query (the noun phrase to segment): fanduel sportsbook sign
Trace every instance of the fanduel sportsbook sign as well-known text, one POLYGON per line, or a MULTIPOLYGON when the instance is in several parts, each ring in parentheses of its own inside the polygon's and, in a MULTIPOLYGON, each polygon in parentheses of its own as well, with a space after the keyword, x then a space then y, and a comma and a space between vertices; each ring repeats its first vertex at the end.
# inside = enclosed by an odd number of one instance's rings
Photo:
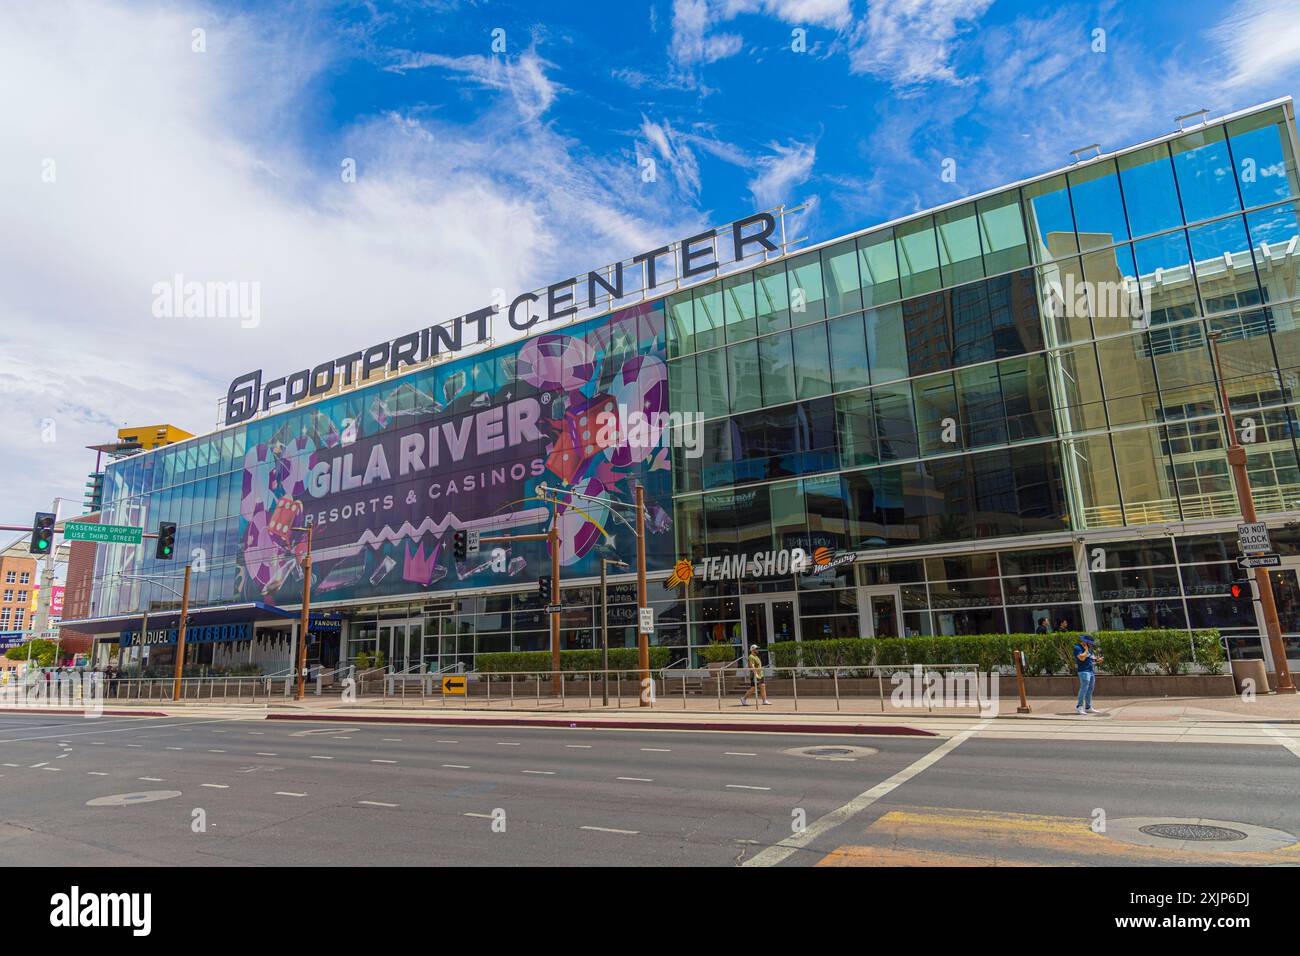
MULTIPOLYGON (((771 213, 759 213, 674 243, 614 264, 606 271, 588 271, 582 284, 576 275, 551 285, 544 290, 520 294, 511 302, 505 314, 512 330, 527 331, 540 321, 552 322, 578 315, 580 307, 595 308, 604 302, 612 308, 624 295, 624 270, 627 262, 643 270, 644 281, 639 290, 648 293, 671 278, 685 280, 717 272, 723 264, 718 258, 724 246, 730 246, 731 262, 744 261, 748 250, 771 252, 779 247, 770 239, 776 228, 776 219, 771 213), (675 266, 672 276, 662 275, 659 266, 666 259, 675 266), (585 286, 585 299, 579 299, 580 285, 585 286)), ((227 392, 225 424, 237 424, 282 403, 292 403, 329 393, 341 376, 344 387, 362 383, 385 369, 390 372, 421 364, 442 353, 453 353, 491 338, 491 320, 501 311, 493 305, 370 347, 264 383, 262 370, 242 374, 231 383, 227 392)))

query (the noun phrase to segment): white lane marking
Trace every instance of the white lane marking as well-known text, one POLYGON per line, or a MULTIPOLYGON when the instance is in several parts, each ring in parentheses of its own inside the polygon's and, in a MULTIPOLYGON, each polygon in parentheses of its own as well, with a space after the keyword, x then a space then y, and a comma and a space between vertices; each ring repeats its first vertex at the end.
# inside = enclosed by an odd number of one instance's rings
POLYGON ((555 775, 556 772, 552 771, 532 770, 524 770, 520 772, 525 774, 544 775, 555 775))
POLYGON ((141 781, 154 782, 163 782, 163 778, 160 778, 143 776, 136 778, 141 781))
POLYGON ((71 755, 67 753, 63 753, 63 754, 58 755, 54 758, 57 759, 63 759, 71 755))
POLYGON ((621 776, 616 778, 617 780, 635 782, 653 782, 652 778, 628 777, 621 776))
POLYGON ((343 740, 350 740, 354 738, 348 736, 335 736, 330 739, 343 740))
POLYGON ((938 761, 972 736, 989 726, 990 721, 986 720, 952 737, 905 768, 836 809, 807 825, 803 831, 767 848, 742 864, 746 866, 772 866, 777 865, 821 835, 847 821, 938 761))
MULTIPOLYGON (((216 718, 195 720, 178 723, 164 723, 175 718, 133 718, 128 720, 134 725, 109 729, 99 728, 69 735, 61 734, 56 735, 52 734, 15 738, 0 738, 0 743, 17 742, 34 740, 59 739, 70 737, 139 731, 147 726, 156 727, 170 730, 182 727, 220 722, 228 722, 248 719, 242 716, 232 718, 216 718)), ((104 741, 92 741, 92 745, 105 745, 104 741)), ((126 746, 143 746, 129 744, 126 746)))
POLYGON ((96 742, 91 742, 93 746, 94 745, 99 745, 101 746, 106 745, 105 742, 101 741, 94 741, 96 742))
POLYGON ((310 759, 315 759, 330 760, 335 759, 331 756, 319 755, 311 755, 310 759))
MULTIPOLYGON (((403 738, 382 738, 382 741, 387 742, 400 742, 403 738)), ((439 741, 442 742, 444 741, 439 741)))
POLYGON ((209 783, 204 783, 199 786, 206 788, 219 789, 229 789, 229 785, 213 784, 209 783))
POLYGON ((213 749, 209 749, 208 752, 211 753, 226 753, 226 751, 225 750, 213 749))
POLYGON ((492 819, 494 815, 488 814, 469 812, 465 812, 463 815, 467 817, 479 818, 486 819, 492 819))
POLYGON ((166 747, 165 749, 173 751, 180 751, 184 749, 181 747, 166 747))
POLYGON ((307 795, 305 793, 281 791, 277 791, 273 794, 276 795, 291 797, 303 797, 307 795))
POLYGON ((142 748, 144 745, 137 744, 133 744, 127 743, 129 744, 124 745, 129 748, 142 748))
POLYGON ((502 746, 520 746, 521 744, 517 742, 497 742, 497 745, 502 746))
POLYGON ((251 735, 265 735, 265 732, 253 731, 249 731, 248 734, 251 735))
POLYGON ((745 752, 724 752, 723 756, 724 755, 739 756, 757 756, 757 753, 745 752))
MULTIPOLYGON (((460 742, 459 740, 439 739, 435 741, 439 743, 452 744, 456 744, 460 742)), ((400 738, 395 739, 400 741, 400 738)))
POLYGON ((725 788, 763 791, 771 791, 770 787, 728 784, 725 788))
POLYGON ((388 808, 395 808, 399 806, 397 804, 365 800, 359 800, 358 803, 364 805, 388 808))
POLYGON ((582 745, 570 744, 565 746, 566 748, 573 749, 591 749, 593 745, 582 745))
POLYGON ((34 769, 44 767, 49 762, 43 762, 31 765, 30 765, 29 769, 34 769))
POLYGON ((50 766, 46 766, 41 768, 41 769, 49 771, 59 772, 62 768, 50 766))
POLYGON ((395 764, 399 761, 388 759, 373 759, 369 762, 375 763, 388 764, 395 764))
POLYGON ((17 768, 21 765, 14 763, 4 763, 3 766, 10 768, 17 768))
POLYGON ((256 752, 255 755, 264 756, 278 756, 278 753, 266 752, 256 752))
POLYGON ((61 746, 70 746, 70 742, 65 740, 62 740, 58 742, 61 746))
POLYGON ((1285 735, 1275 728, 1268 726, 1262 726, 1261 729, 1269 736, 1275 739, 1295 756, 1300 757, 1300 740, 1285 735))
POLYGON ((671 748, 650 748, 644 747, 640 749, 644 752, 671 752, 671 748))
POLYGON ((227 732, 226 730, 212 730, 211 733, 223 734, 227 732))
POLYGON ((471 769, 469 765, 442 764, 441 766, 444 768, 457 769, 471 769))
POLYGON ((105 772, 87 771, 87 775, 105 776, 109 775, 105 772))
POLYGON ((596 832, 600 832, 624 835, 638 835, 640 831, 601 827, 597 826, 588 826, 584 825, 579 827, 579 829, 596 832))

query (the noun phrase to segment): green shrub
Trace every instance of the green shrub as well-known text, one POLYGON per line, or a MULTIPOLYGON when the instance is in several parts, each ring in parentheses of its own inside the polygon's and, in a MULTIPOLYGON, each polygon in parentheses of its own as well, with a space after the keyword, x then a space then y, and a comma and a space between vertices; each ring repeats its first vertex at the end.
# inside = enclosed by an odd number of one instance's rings
POLYGON ((705 664, 716 663, 729 663, 742 656, 740 646, 723 642, 702 646, 698 652, 701 662, 705 664))
MULTIPOLYGON (((536 672, 550 672, 552 665, 552 656, 550 650, 529 652, 499 652, 476 655, 476 670, 481 673, 536 672)), ((565 672, 582 671, 597 671, 602 669, 602 652, 597 649, 560 651, 560 669, 565 672)), ((609 648, 609 670, 636 671, 639 667, 639 657, 637 648, 609 648)), ((672 648, 652 646, 649 650, 651 670, 657 670, 668 665, 672 656, 672 648)))
MULTIPOLYGON (((1076 672, 1073 649, 1079 638, 1075 631, 1043 635, 1029 634, 950 636, 921 636, 906 638, 846 638, 818 641, 787 641, 769 645, 773 664, 778 667, 832 667, 973 664, 981 671, 1013 666, 1012 650, 1024 650, 1029 676, 1076 672)), ((1094 633, 1103 662, 1099 671, 1118 676, 1137 674, 1154 667, 1169 675, 1184 673, 1195 663, 1214 675, 1221 672, 1225 656, 1217 629, 1190 632, 1172 629, 1151 629, 1140 631, 1103 631, 1094 633)))

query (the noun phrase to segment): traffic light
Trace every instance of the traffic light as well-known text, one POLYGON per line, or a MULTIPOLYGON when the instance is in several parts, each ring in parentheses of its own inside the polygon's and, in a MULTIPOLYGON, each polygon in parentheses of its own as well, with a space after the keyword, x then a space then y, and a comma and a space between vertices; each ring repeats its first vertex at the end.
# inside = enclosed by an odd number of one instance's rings
POLYGON ((170 560, 174 558, 177 524, 173 522, 159 522, 157 536, 155 557, 161 560, 170 560))
POLYGON ((51 553, 52 548, 56 515, 52 513, 37 512, 35 516, 29 548, 32 554, 45 555, 51 553))
POLYGON ((1249 585, 1249 579, 1239 579, 1233 581, 1230 586, 1230 594, 1233 599, 1239 599, 1244 596, 1251 597, 1251 591, 1249 585))
POLYGON ((550 605, 552 602, 552 582, 550 576, 542 576, 538 580, 539 597, 543 605, 550 605))
POLYGON ((467 532, 463 530, 454 531, 453 542, 453 548, 454 556, 457 561, 463 561, 467 558, 468 546, 468 539, 467 532))

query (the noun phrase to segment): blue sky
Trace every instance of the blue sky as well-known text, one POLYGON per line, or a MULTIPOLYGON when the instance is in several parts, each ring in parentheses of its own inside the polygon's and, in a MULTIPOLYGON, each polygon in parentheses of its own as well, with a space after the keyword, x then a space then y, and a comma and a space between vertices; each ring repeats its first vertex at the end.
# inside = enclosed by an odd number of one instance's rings
POLYGON ((49 0, 0 7, 0 89, 12 90, 0 139, 0 386, 12 426, 0 435, 0 512, 18 522, 59 495, 78 500, 95 456, 83 449, 124 425, 168 421, 196 432, 211 431, 228 382, 254 367, 292 371, 515 294, 782 203, 809 203, 799 231, 819 241, 1069 163, 1070 149, 1095 142, 1112 149, 1173 130, 1173 116, 1204 107, 1219 113, 1296 92, 1300 75, 1300 0, 1019 3, 1011 0, 625 0, 614 2, 219 2, 215 0, 49 0), (153 286, 174 278, 256 285, 260 299, 258 322, 156 315, 153 286), (492 51, 495 30, 504 31, 505 52, 492 51), (654 160, 654 181, 643 182, 644 161, 654 160), (354 182, 339 172, 354 161, 354 182))

